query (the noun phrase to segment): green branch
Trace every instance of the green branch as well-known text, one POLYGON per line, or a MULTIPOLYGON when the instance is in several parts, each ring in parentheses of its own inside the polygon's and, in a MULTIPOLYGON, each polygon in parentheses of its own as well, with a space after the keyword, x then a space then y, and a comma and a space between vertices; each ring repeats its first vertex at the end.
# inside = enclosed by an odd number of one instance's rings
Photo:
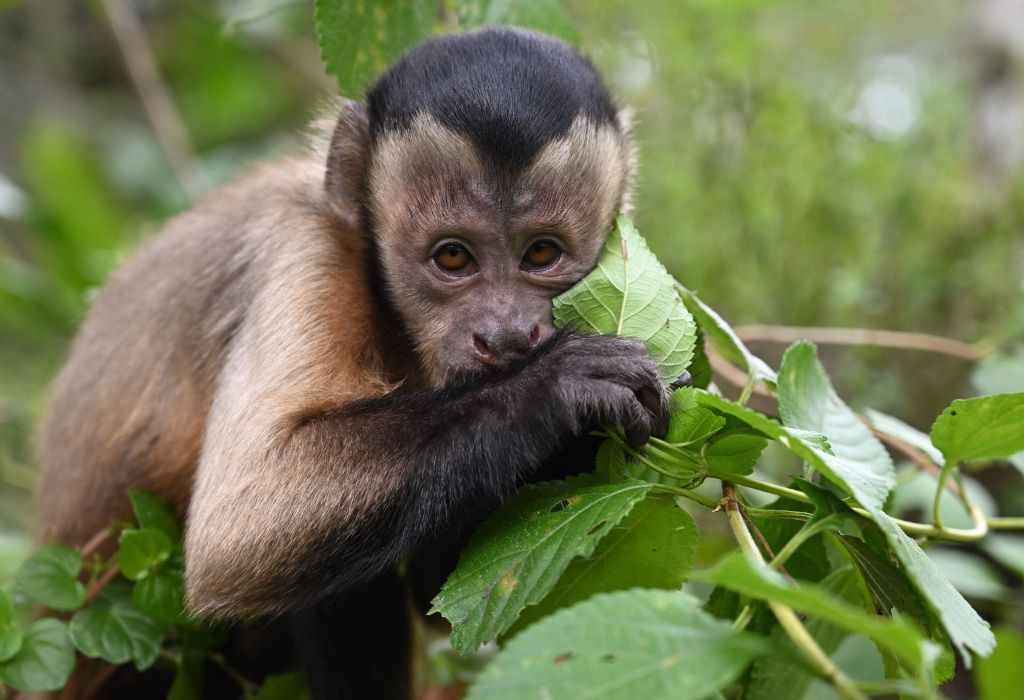
MULTIPOLYGON (((795 611, 790 607, 777 601, 768 600, 768 604, 784 630, 794 644, 822 677, 830 682, 842 696, 850 700, 867 700, 867 698, 847 676, 833 662, 803 625, 795 611)), ((731 528, 741 549, 750 556, 754 557, 763 564, 764 560, 744 520, 739 502, 736 497, 735 486, 723 480, 723 491, 727 516, 731 528)))

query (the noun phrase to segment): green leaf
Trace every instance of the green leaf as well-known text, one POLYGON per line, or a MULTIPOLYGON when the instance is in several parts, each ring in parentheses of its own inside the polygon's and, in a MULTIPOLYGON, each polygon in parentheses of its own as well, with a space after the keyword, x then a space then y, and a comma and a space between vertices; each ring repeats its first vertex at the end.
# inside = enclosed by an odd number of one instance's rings
POLYGON ((621 446, 612 439, 605 439, 599 447, 595 459, 595 467, 594 474, 607 481, 617 481, 622 479, 627 466, 625 453, 621 446))
POLYGON ((342 94, 356 98, 363 89, 403 53, 429 36, 435 23, 438 7, 434 0, 315 0, 315 21, 321 57, 328 72, 337 78, 342 94))
POLYGON ((933 627, 934 623, 906 575, 890 562, 875 553, 862 539, 841 535, 837 538, 850 557, 873 599, 878 613, 892 615, 894 610, 907 615, 924 629, 929 630, 933 627))
MULTIPOLYGON (((895 483, 894 465, 886 449, 854 412, 838 397, 818 360, 815 345, 802 342, 793 344, 785 353, 778 376, 778 402, 783 424, 806 431, 814 431, 827 437, 834 456, 858 465, 861 470, 868 468, 888 484, 878 503, 884 502, 885 496, 895 483)), ((813 445, 814 449, 821 450, 820 445, 813 445)))
POLYGON ((660 497, 641 500, 599 544, 590 557, 574 559, 552 590, 539 604, 526 608, 512 629, 513 633, 554 612, 600 593, 635 588, 654 588, 679 589, 696 556, 699 533, 693 518, 670 498, 660 497))
MULTIPOLYGON (((785 652, 763 656, 754 663, 750 682, 745 696, 750 700, 778 700, 782 698, 802 698, 816 676, 807 670, 799 651, 781 628, 774 628, 771 641, 785 652)), ((804 622, 806 629, 826 654, 833 653, 850 633, 843 628, 827 622, 817 617, 811 617, 804 622)), ((857 598, 856 577, 851 568, 847 567, 830 573, 819 585, 821 591, 854 605, 857 598)))
POLYGON ((972 382, 981 393, 990 395, 1011 392, 1024 392, 1024 344, 1009 352, 993 355, 988 357, 976 366, 971 378, 972 382))
POLYGON ((551 615, 514 638, 498 654, 469 691, 468 700, 520 700, 524 698, 593 698, 631 700, 702 700, 739 677, 750 661, 765 650, 762 641, 753 636, 733 630, 730 624, 715 619, 700 610, 697 601, 683 592, 638 589, 600 595, 551 615))
POLYGON ((175 567, 168 566, 151 573, 135 583, 132 593, 133 601, 139 610, 159 621, 173 624, 181 621, 185 615, 183 574, 180 565, 175 567))
POLYGON ((919 676, 928 677, 941 649, 925 638, 916 627, 907 620, 883 618, 866 612, 817 588, 796 585, 786 580, 781 574, 739 552, 720 561, 712 570, 693 574, 694 578, 709 581, 756 599, 780 602, 808 615, 813 615, 853 633, 866 635, 881 647, 894 654, 919 676))
POLYGON ((22 646, 22 635, 15 625, 13 616, 14 610, 12 601, 5 591, 0 590, 0 662, 6 661, 14 656, 22 646))
MULTIPOLYGON (((837 435, 827 435, 836 454, 829 454, 812 443, 800 439, 772 420, 757 412, 708 393, 699 391, 694 393, 698 403, 735 417, 771 438, 777 440, 855 498, 870 514, 899 560, 904 570, 932 611, 941 621, 951 641, 962 655, 966 666, 970 666, 969 649, 983 655, 991 651, 994 641, 988 625, 967 602, 922 550, 920 546, 902 530, 894 519, 881 509, 891 484, 889 480, 870 469, 864 469, 858 462, 842 457, 857 449, 855 445, 843 444, 837 447, 837 435)), ((843 440, 856 439, 856 431, 842 431, 843 440)))
POLYGON ((75 652, 69 637, 66 625, 55 618, 44 618, 36 622, 26 631, 20 650, 10 659, 0 664, 0 680, 12 687, 27 692, 46 692, 60 689, 65 685, 75 665, 75 652))
POLYGON ((13 583, 14 590, 23 595, 49 608, 56 610, 71 610, 81 605, 85 598, 85 589, 82 583, 77 580, 82 564, 81 556, 72 548, 61 545, 52 545, 43 548, 32 554, 15 573, 13 583))
POLYGON ((767 440, 759 435, 743 431, 731 431, 715 437, 708 443, 703 451, 703 456, 709 467, 720 473, 743 475, 750 474, 753 470, 767 444, 767 440))
POLYGON ((512 25, 534 29, 573 42, 578 41, 578 33, 574 24, 568 16, 559 0, 476 0, 472 2, 459 2, 456 9, 460 27, 467 29, 490 25, 512 25))
POLYGON ((891 480, 863 467, 857 462, 826 451, 817 442, 804 438, 801 433, 788 430, 772 419, 758 412, 722 398, 699 390, 693 390, 698 403, 740 420, 764 435, 783 444, 795 454, 805 460, 832 482, 854 497, 862 505, 880 509, 891 486, 891 480))
POLYGON ((554 586, 573 558, 592 554, 600 541, 645 497, 652 484, 635 481, 600 483, 591 475, 563 481, 527 486, 479 528, 461 557, 458 565, 434 600, 431 613, 439 612, 453 624, 452 645, 466 654, 506 630, 527 605, 538 603, 554 586))
POLYGON ((881 511, 872 514, 876 523, 882 531, 906 573, 930 608, 931 612, 939 618, 951 641, 963 657, 965 665, 970 668, 971 662, 970 649, 984 656, 992 651, 995 641, 987 622, 980 617, 915 541, 903 531, 891 516, 881 511))
POLYGON ((168 692, 166 700, 193 700, 203 697, 203 667, 208 651, 207 647, 203 644, 196 644, 192 637, 185 635, 182 642, 178 665, 173 682, 168 692))
POLYGON ((658 360, 662 378, 667 385, 680 377, 687 368, 693 356, 696 334, 695 323, 674 289, 675 282, 651 251, 630 220, 621 213, 616 219, 596 268, 572 288, 554 299, 553 312, 556 325, 592 333, 627 336, 644 341, 649 352, 658 360))
POLYGON ((1013 572, 1019 577, 1024 578, 1024 537, 1007 534, 989 534, 982 542, 983 549, 991 556, 1013 572))
POLYGON ((945 547, 935 546, 928 549, 927 556, 955 587, 959 591, 966 596, 973 598, 982 598, 998 601, 1009 600, 1009 591, 996 569, 985 559, 966 551, 945 547))
POLYGON ((309 696, 303 677, 300 673, 286 673, 267 677, 252 700, 308 700, 309 696))
POLYGON ((684 389, 674 391, 671 400, 671 407, 672 411, 669 425, 665 440, 679 447, 684 447, 701 444, 725 426, 726 419, 705 408, 696 405, 691 392, 684 389))
POLYGON ((865 409, 864 415, 876 430, 894 437, 918 449, 922 452, 937 465, 941 466, 944 461, 942 454, 933 444, 929 436, 897 418, 872 409, 865 409))
POLYGON ((182 534, 182 528, 171 507, 150 493, 135 489, 130 489, 129 494, 135 516, 141 528, 152 528, 162 531, 173 542, 180 542, 182 534))
POLYGON ((123 575, 130 580, 138 581, 155 571, 169 558, 173 551, 173 544, 166 534, 159 530, 151 528, 144 528, 137 530, 127 529, 122 532, 119 551, 119 563, 123 575))
POLYGON ((70 634, 75 646, 87 656, 103 659, 115 665, 133 661, 139 670, 144 670, 152 665, 158 656, 164 636, 169 631, 169 626, 151 618, 135 607, 125 589, 108 587, 89 608, 78 612, 72 617, 70 624, 70 634))
POLYGON ((1024 662, 1024 636, 1019 632, 1009 627, 999 627, 995 632, 997 643, 994 653, 986 659, 979 660, 976 677, 980 700, 1005 700, 1019 695, 1024 685, 1024 662))
POLYGON ((1006 458, 1018 452, 1024 451, 1024 393, 1017 393, 956 400, 936 419, 931 431, 932 442, 943 454, 948 464, 1006 458))
POLYGON ((731 327, 720 315, 707 305, 693 292, 677 283, 677 288, 684 303, 699 325, 702 331, 711 341, 716 352, 728 361, 746 371, 755 382, 763 381, 774 386, 776 380, 776 374, 769 365, 749 351, 731 327))

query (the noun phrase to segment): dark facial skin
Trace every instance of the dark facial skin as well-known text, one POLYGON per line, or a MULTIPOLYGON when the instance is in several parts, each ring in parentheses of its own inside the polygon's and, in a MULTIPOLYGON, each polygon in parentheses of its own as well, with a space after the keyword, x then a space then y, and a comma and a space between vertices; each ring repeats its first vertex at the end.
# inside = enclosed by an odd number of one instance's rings
POLYGON ((608 231, 615 202, 601 196, 604 173, 591 163, 572 172, 562 161, 541 156, 535 166, 517 174, 500 172, 481 164, 470 146, 447 134, 452 141, 442 152, 452 156, 440 159, 434 151, 420 161, 415 146, 406 148, 398 176, 379 177, 380 190, 393 186, 391 194, 380 194, 382 202, 408 203, 377 224, 382 263, 397 308, 413 337, 433 384, 440 385, 460 374, 513 362, 555 334, 551 315, 552 299, 576 283, 592 269, 608 231))

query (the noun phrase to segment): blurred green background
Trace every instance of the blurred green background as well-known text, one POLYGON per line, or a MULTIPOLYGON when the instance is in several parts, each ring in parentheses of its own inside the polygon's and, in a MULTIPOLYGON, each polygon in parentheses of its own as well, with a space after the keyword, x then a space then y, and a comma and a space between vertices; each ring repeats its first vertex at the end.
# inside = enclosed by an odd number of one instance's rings
MULTIPOLYGON (((622 100, 636 108, 641 170, 634 218, 672 273, 734 323, 848 326, 932 333, 972 342, 991 358, 978 373, 971 362, 939 355, 874 348, 823 348, 823 356, 841 391, 856 406, 872 405, 924 429, 950 399, 984 391, 1024 390, 1024 353, 1014 354, 1024 330, 1024 3, 1018 0, 761 1, 741 0, 574 0, 564 3, 580 40, 622 100)), ((50 381, 95 288, 132 248, 188 202, 127 73, 102 2, 0 0, 0 569, 6 552, 21 551, 31 524, 32 433, 50 381)), ((301 129, 335 85, 318 58, 310 0, 138 0, 127 3, 141 19, 196 158, 197 187, 226 180, 252 163, 301 143, 301 129)), ((1019 514, 1024 497, 1020 476, 1007 467, 982 476, 1005 514, 1019 514)), ((1019 579, 1000 571, 1000 583, 1019 591, 1019 579)), ((775 362, 783 346, 756 348, 775 362)), ((1020 621, 1020 595, 1004 615, 1020 621)))

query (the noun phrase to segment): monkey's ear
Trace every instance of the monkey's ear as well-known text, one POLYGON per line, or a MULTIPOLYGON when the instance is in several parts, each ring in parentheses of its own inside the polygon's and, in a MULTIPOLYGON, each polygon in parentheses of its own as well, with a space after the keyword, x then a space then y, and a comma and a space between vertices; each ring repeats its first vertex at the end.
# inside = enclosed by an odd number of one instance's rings
POLYGON ((369 147, 369 127, 367 110, 363 104, 345 99, 332 136, 327 159, 325 185, 328 201, 334 213, 351 229, 359 226, 363 182, 369 147))

